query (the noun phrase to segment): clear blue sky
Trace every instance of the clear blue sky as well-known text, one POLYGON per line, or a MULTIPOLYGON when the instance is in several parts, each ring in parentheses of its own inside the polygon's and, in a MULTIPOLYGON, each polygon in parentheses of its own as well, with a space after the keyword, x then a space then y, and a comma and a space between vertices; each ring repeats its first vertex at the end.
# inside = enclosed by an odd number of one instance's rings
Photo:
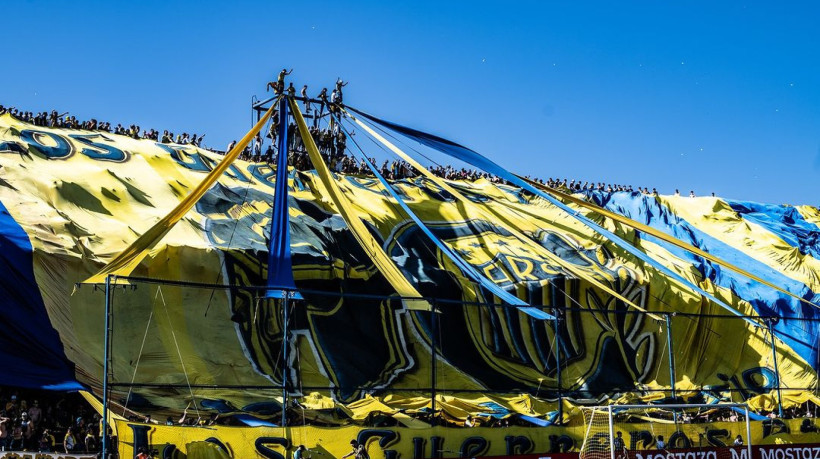
POLYGON ((293 67, 296 86, 307 83, 314 94, 340 76, 351 82, 344 92, 346 102, 382 117, 445 136, 486 154, 515 172, 656 187, 662 192, 680 191, 775 203, 820 205, 820 26, 820 6, 787 2, 724 2, 557 2, 537 1, 389 2, 307 1, 246 3, 241 1, 83 2, 4 0, 3 70, 0 74, 0 103, 35 110, 56 108, 79 116, 171 130, 206 133, 206 143, 222 147, 249 128, 251 95, 264 96, 264 85, 283 67, 293 67))

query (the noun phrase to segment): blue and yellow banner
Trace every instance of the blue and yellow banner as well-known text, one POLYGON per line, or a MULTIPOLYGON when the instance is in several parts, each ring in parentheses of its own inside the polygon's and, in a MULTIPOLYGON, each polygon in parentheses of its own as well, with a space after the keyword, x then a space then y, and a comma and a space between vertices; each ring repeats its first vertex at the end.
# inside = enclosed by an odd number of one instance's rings
POLYGON ((628 393, 648 401, 664 398, 671 387, 668 354, 674 353, 678 391, 686 397, 721 396, 739 401, 770 393, 776 384, 769 331, 735 315, 780 317, 774 328, 781 386, 803 393, 815 389, 818 352, 817 303, 819 211, 812 207, 773 206, 714 198, 690 198, 599 192, 574 196, 685 242, 783 289, 776 289, 571 201, 563 204, 636 248, 643 256, 634 255, 551 202, 514 187, 485 181, 439 183, 427 177, 391 181, 392 194, 374 177, 288 169, 286 174, 294 282, 305 298, 291 303, 287 354, 283 352, 281 305, 240 286, 265 285, 276 172, 269 164, 232 160, 190 145, 164 144, 98 132, 37 127, 4 115, 0 120, 0 294, 6 301, 0 311, 0 367, 17 369, 0 373, 0 385, 87 389, 101 393, 104 294, 90 285, 75 286, 94 275, 183 204, 191 204, 159 238, 141 248, 146 256, 132 265, 134 277, 183 281, 190 284, 157 284, 133 279, 113 291, 112 376, 115 403, 137 411, 179 411, 188 406, 208 412, 248 412, 267 420, 280 409, 282 378, 297 401, 323 401, 304 412, 328 424, 357 422, 350 406, 378 396, 368 410, 425 408, 432 386, 453 399, 439 406, 453 423, 492 406, 514 414, 529 402, 528 415, 545 417, 556 410, 558 395, 569 400, 601 400, 609 395, 628 393), (508 293, 561 319, 557 322, 538 320, 508 305, 469 276, 396 204, 396 196, 465 264, 508 293), (732 313, 664 272, 669 271, 733 309, 732 313), (673 312, 670 349, 660 317, 673 312), (407 302, 396 299, 418 294, 437 303, 407 302), (645 263, 644 257, 663 265, 664 271, 645 263), (519 401, 522 393, 534 394, 530 402, 519 401))

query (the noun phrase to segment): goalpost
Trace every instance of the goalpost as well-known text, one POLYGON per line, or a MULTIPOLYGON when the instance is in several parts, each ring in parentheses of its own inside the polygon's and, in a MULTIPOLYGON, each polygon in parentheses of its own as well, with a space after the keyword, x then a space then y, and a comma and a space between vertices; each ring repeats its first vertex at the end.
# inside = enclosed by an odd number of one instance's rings
POLYGON ((613 405, 581 408, 584 415, 584 439, 580 451, 580 459, 658 459, 671 457, 675 459, 752 459, 751 430, 748 407, 744 404, 681 404, 677 405, 613 405))

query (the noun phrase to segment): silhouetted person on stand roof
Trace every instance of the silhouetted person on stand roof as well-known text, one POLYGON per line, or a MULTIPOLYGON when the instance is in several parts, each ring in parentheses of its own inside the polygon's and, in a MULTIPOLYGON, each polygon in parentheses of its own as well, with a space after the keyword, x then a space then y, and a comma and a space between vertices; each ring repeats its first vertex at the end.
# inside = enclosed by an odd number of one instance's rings
POLYGON ((302 89, 301 90, 301 96, 303 96, 306 113, 310 113, 311 112, 311 108, 309 98, 307 94, 307 85, 304 85, 302 89))
POLYGON ((253 152, 252 161, 259 162, 261 159, 262 139, 260 134, 257 134, 254 140, 253 145, 253 152))
POLYGON ((292 68, 289 72, 286 68, 283 68, 278 75, 277 81, 278 91, 277 93, 281 94, 285 87, 284 82, 285 84, 285 77, 291 74, 293 70, 292 68))
POLYGON ((320 93, 317 97, 320 101, 320 105, 319 112, 318 116, 314 120, 314 125, 318 124, 318 120, 322 117, 326 105, 328 105, 327 88, 323 88, 320 93))
POLYGON ((335 89, 331 92, 329 109, 329 113, 333 114, 337 113, 338 109, 338 104, 342 101, 339 92, 335 89))
POLYGON ((342 88, 348 84, 350 82, 343 82, 341 78, 337 78, 337 80, 335 84, 335 89, 341 96, 342 92, 342 88))
POLYGON ((290 82, 288 87, 287 90, 287 95, 290 97, 294 97, 295 95, 295 87, 294 87, 292 82, 290 82))

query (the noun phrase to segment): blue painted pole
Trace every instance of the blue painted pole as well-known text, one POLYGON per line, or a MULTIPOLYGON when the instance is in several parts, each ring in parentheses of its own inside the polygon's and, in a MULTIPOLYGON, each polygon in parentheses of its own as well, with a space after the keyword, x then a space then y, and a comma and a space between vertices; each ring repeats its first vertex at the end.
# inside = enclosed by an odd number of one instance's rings
POLYGON ((289 332, 288 327, 288 315, 290 291, 284 290, 283 293, 283 362, 282 385, 282 407, 281 426, 285 428, 287 421, 287 413, 288 391, 287 385, 288 377, 288 336, 289 332))
POLYGON ((556 306, 553 310, 553 314, 555 317, 554 321, 555 345, 556 349, 555 353, 558 397, 558 422, 562 424, 563 418, 563 403, 562 384, 561 351, 561 340, 559 326, 559 322, 561 319, 561 313, 556 306))
POLYGON ((437 393, 436 389, 437 369, 437 337, 438 329, 437 322, 438 320, 435 302, 430 301, 431 321, 431 404, 431 425, 435 426, 437 424, 436 411, 436 401, 437 393))

